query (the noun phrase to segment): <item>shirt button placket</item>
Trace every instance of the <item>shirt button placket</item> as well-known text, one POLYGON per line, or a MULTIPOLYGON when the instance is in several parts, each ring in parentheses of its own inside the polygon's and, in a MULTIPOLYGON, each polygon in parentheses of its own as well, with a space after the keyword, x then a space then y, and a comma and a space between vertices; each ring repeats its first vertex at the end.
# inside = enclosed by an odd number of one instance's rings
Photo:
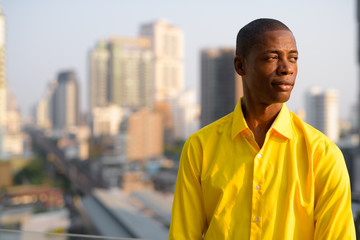
POLYGON ((250 239, 260 239, 261 233, 261 202, 261 184, 260 184, 262 177, 260 169, 261 169, 262 161, 260 161, 262 157, 262 153, 258 153, 255 157, 254 161, 253 184, 254 188, 252 196, 252 218, 251 231, 251 235, 250 239))

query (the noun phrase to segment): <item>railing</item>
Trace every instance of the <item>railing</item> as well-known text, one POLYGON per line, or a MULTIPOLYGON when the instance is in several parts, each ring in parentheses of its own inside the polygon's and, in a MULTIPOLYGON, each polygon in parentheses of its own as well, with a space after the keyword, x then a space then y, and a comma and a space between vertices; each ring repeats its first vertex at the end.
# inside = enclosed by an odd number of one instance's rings
POLYGON ((24 231, 12 230, 0 229, 0 239, 3 240, 133 240, 136 238, 128 238, 108 237, 102 236, 86 235, 59 233, 52 233, 38 232, 24 231))

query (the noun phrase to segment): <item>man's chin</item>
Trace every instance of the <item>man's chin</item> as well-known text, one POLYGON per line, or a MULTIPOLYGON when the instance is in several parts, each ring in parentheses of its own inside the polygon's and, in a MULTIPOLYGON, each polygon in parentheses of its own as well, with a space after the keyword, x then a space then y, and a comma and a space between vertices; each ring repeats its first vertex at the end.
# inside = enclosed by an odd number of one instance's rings
POLYGON ((278 96, 277 95, 275 103, 283 103, 287 102, 290 98, 290 94, 282 94, 278 96))
POLYGON ((285 102, 289 100, 291 95, 291 91, 287 92, 284 92, 280 94, 279 93, 279 98, 283 101, 285 102))

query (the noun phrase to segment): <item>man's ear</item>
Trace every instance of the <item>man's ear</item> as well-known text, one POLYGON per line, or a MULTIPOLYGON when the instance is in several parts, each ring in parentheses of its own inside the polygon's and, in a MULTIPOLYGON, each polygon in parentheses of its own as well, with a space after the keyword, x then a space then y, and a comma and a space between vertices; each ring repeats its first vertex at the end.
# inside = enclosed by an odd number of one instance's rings
POLYGON ((244 76, 246 72, 245 69, 245 60, 244 58, 239 56, 235 56, 234 61, 234 66, 236 71, 240 76, 244 76))

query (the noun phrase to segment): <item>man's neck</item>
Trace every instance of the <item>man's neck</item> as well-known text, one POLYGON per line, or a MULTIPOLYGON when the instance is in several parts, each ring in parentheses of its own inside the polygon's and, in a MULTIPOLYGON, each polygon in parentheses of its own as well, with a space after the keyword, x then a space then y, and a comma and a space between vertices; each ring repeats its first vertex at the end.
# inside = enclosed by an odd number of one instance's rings
POLYGON ((267 131, 269 130, 280 111, 283 103, 278 103, 267 105, 268 104, 263 104, 247 101, 243 97, 241 104, 242 110, 246 121, 248 126, 253 133, 256 141, 260 149, 263 146, 265 139, 267 131))

